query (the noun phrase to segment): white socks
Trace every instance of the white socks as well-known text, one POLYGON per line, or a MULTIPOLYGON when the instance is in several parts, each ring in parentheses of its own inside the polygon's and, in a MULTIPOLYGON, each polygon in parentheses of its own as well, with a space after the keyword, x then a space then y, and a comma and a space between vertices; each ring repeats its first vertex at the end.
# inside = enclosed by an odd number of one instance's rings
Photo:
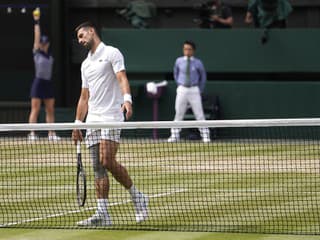
POLYGON ((140 192, 133 184, 129 190, 128 190, 132 198, 136 198, 140 196, 141 193, 140 192))
MULTIPOLYGON (((104 213, 102 214, 108 215, 107 204, 108 206, 108 199, 97 199, 97 213, 99 214, 104 213)), ((130 189, 128 189, 129 192, 132 198, 134 199, 139 197, 141 193, 140 192, 133 184, 130 189)))
POLYGON ((101 214, 102 213, 106 215, 108 215, 107 209, 108 199, 97 199, 97 212, 101 214))

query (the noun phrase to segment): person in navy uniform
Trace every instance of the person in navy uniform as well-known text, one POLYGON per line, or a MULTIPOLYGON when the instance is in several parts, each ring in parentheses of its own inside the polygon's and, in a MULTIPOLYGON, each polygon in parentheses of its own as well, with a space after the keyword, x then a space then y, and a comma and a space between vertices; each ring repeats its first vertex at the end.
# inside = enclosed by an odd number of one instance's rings
MULTIPOLYGON (((54 110, 55 100, 54 96, 54 92, 52 80, 52 72, 54 60, 52 56, 49 51, 50 42, 48 36, 44 35, 41 35, 40 22, 40 15, 38 10, 38 14, 35 14, 36 10, 35 10, 33 15, 34 21, 34 35, 33 56, 35 67, 35 77, 32 84, 31 89, 30 98, 31 96, 31 111, 29 117, 29 123, 36 123, 38 119, 39 114, 41 107, 41 103, 43 102, 45 106, 46 118, 46 123, 52 123, 55 121, 54 110)), ((48 131, 48 139, 51 141, 56 141, 60 140, 60 137, 56 135, 54 131, 48 131)), ((38 139, 38 137, 33 130, 28 136, 28 140, 33 141, 38 139)))

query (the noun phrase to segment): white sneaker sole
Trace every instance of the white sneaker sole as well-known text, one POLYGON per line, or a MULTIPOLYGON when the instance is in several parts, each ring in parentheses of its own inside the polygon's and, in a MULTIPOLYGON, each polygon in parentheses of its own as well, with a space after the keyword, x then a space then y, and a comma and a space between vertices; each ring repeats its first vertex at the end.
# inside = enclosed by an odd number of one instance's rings
POLYGON ((85 219, 87 220, 84 220, 77 222, 77 226, 82 227, 93 227, 106 226, 110 226, 112 225, 112 221, 109 219, 110 220, 101 219, 91 220, 85 219))

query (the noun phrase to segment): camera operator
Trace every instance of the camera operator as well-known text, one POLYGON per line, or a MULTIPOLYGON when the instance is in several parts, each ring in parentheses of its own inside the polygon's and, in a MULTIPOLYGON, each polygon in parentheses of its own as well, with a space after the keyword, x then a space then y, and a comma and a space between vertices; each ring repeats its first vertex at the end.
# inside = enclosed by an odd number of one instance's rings
POLYGON ((200 28, 231 28, 233 24, 233 20, 231 8, 223 3, 222 2, 221 0, 214 0, 202 4, 194 8, 199 11, 199 18, 194 19, 194 22, 198 24, 200 28))
POLYGON ((253 22, 256 28, 267 28, 265 29, 274 28, 286 28, 287 24, 287 18, 292 11, 292 7, 288 0, 250 0, 248 4, 248 10, 245 19, 245 23, 249 24, 253 22))
POLYGON ((209 17, 210 21, 210 28, 232 28, 233 22, 233 18, 231 8, 223 3, 221 0, 214 0, 210 2, 208 2, 208 5, 210 9, 210 15, 209 17))

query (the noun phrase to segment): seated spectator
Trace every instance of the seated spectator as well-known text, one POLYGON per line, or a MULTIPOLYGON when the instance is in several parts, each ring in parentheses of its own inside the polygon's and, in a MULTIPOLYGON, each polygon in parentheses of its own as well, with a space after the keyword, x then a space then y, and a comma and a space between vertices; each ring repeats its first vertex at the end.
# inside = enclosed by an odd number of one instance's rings
POLYGON ((292 10, 292 7, 288 0, 249 0, 247 13, 244 21, 248 24, 254 23, 255 27, 260 28, 286 28, 287 24, 287 19, 292 10))
POLYGON ((149 26, 146 20, 155 17, 157 13, 156 6, 153 2, 151 2, 144 0, 133 0, 127 4, 126 8, 117 11, 117 13, 131 23, 132 26, 136 28, 145 28, 149 27, 149 26))

